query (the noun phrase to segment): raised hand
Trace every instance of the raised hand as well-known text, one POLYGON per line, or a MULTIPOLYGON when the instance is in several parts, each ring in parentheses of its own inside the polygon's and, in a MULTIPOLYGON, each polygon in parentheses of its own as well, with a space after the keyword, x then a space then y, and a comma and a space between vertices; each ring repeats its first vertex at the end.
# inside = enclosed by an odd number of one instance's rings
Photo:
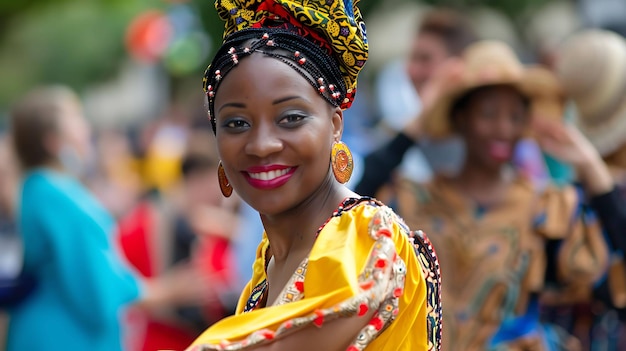
POLYGON ((534 135, 540 146, 546 153, 564 162, 569 163, 576 168, 579 179, 591 195, 601 194, 610 191, 614 185, 611 175, 606 165, 597 151, 588 139, 574 126, 558 121, 539 118, 535 118, 532 125, 534 135))

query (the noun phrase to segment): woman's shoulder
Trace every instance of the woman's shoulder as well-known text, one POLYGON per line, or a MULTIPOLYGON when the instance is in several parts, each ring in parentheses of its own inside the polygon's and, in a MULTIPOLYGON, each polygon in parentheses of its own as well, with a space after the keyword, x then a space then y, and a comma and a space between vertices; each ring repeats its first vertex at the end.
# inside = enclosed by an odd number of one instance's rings
MULTIPOLYGON (((439 262, 434 248, 424 231, 412 230, 405 224, 404 220, 389 207, 376 199, 364 198, 359 201, 361 210, 358 215, 359 220, 366 226, 366 230, 361 230, 359 237, 369 237, 375 242, 374 247, 383 247, 389 243, 393 243, 394 251, 402 260, 405 274, 409 274, 411 278, 406 281, 404 288, 411 290, 413 295, 419 290, 425 297, 425 309, 428 322, 427 333, 428 340, 434 345, 438 345, 441 337, 441 278, 439 262)), ((369 240, 360 240, 364 242, 369 240)))
POLYGON ((428 193, 434 189, 440 181, 439 177, 435 176, 434 178, 428 180, 422 181, 417 181, 407 178, 401 178, 397 181, 396 185, 396 189, 399 189, 399 191, 411 193, 420 192, 428 193))
POLYGON ((39 169, 32 170, 25 174, 23 181, 23 188, 25 192, 39 194, 39 193, 51 196, 58 196, 66 193, 68 189, 75 188, 75 182, 70 177, 58 172, 41 168, 39 169))
POLYGON ((381 226, 387 227, 391 230, 392 227, 397 227, 398 230, 406 234, 409 233, 409 229, 402 218, 396 214, 394 210, 380 201, 374 198, 365 196, 357 198, 349 198, 344 201, 333 214, 331 218, 339 217, 347 221, 355 221, 359 225, 368 225, 368 232, 371 236, 372 228, 381 226))
POLYGON ((39 169, 28 172, 24 177, 22 183, 21 203, 29 208, 35 208, 39 205, 45 205, 45 207, 55 206, 61 206, 71 200, 65 192, 66 182, 60 176, 48 171, 39 169))
MULTIPOLYGON (((396 189, 396 193, 397 199, 401 208, 410 208, 410 211, 416 212, 418 208, 445 203, 458 203, 459 199, 455 190, 452 186, 451 178, 441 175, 435 175, 434 177, 426 181, 417 182, 410 179, 400 179, 397 184, 396 189)), ((401 213, 408 212, 403 209, 401 213)))
POLYGON ((56 214, 71 215, 80 212, 90 212, 97 208, 100 212, 100 207, 96 200, 80 182, 68 175, 53 171, 45 170, 34 170, 25 175, 22 186, 22 208, 34 211, 38 208, 43 208, 46 212, 51 211, 56 214))
POLYGON ((532 197, 534 207, 536 212, 553 212, 553 214, 560 214, 568 216, 581 204, 584 202, 584 193, 582 189, 572 184, 565 184, 561 185, 551 182, 536 182, 526 179, 519 179, 516 183, 516 192, 519 196, 532 197))
POLYGON ((394 210, 377 199, 369 197, 362 197, 360 198, 350 199, 346 205, 341 208, 337 215, 349 213, 351 216, 346 220, 353 220, 358 222, 354 228, 362 228, 367 230, 360 230, 360 236, 368 236, 372 239, 377 240, 381 235, 390 236, 400 243, 404 243, 408 240, 423 264, 427 265, 429 269, 433 269, 438 270, 438 260, 432 245, 426 234, 420 230, 411 230, 402 217, 397 214, 394 210))

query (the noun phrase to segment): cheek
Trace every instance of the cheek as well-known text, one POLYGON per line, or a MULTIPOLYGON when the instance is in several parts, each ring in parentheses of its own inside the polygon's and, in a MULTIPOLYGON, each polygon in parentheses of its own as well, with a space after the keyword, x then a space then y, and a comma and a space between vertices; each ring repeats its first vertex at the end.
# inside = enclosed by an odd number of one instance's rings
POLYGON ((64 125, 62 133, 65 139, 77 147, 82 148, 88 147, 90 143, 90 129, 88 124, 84 120, 75 119, 75 120, 64 125))
POLYGON ((459 124, 463 135, 466 139, 470 140, 475 141, 486 138, 490 133, 491 126, 489 122, 484 118, 477 116, 467 116, 463 123, 459 124))
POLYGON ((419 78, 421 78, 426 75, 428 74, 429 66, 430 66, 427 60, 415 60, 411 65, 410 71, 412 76, 419 78))
POLYGON ((492 134, 493 124, 493 122, 486 119, 478 119, 478 121, 474 123, 472 130, 475 136, 480 138, 484 138, 492 134))
POLYGON ((236 147, 237 142, 237 138, 232 135, 225 133, 221 132, 218 130, 215 136, 215 143, 218 155, 221 158, 227 158, 229 153, 231 152, 234 147, 236 147))
POLYGON ((525 136, 530 133, 531 121, 532 120, 528 117, 524 117, 521 121, 516 122, 515 127, 518 129, 516 130, 517 134, 520 138, 525 136))
POLYGON ((319 165, 329 163, 331 151, 331 140, 327 141, 326 138, 320 138, 319 136, 315 138, 313 137, 302 138, 295 142, 300 145, 297 146, 299 157, 308 162, 313 162, 319 165))
POLYGON ((238 159, 238 155, 241 155, 243 152, 243 147, 238 145, 237 139, 231 136, 223 135, 221 137, 219 132, 216 136, 216 143, 217 153, 219 160, 224 168, 227 172, 234 167, 238 159))
POLYGON ((316 137, 312 136, 303 137, 296 141, 292 141, 290 148, 295 151, 293 157, 298 158, 297 162, 301 164, 306 173, 305 176, 309 178, 311 183, 317 183, 317 180, 324 178, 329 169, 332 149, 332 137, 317 135, 316 137))

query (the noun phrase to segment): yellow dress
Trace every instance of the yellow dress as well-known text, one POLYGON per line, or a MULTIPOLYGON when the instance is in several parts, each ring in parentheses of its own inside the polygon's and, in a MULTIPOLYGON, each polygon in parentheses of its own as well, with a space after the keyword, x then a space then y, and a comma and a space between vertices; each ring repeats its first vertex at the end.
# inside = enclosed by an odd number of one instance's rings
POLYGON ((537 295, 542 293, 542 302, 567 303, 580 297, 577 293, 590 291, 593 284, 605 271, 608 261, 607 248, 597 222, 590 218, 583 218, 576 189, 572 187, 539 189, 521 176, 510 185, 505 196, 496 207, 482 208, 459 193, 446 177, 437 177, 428 184, 419 184, 407 180, 400 184, 398 195, 399 212, 410 226, 418 224, 429 236, 439 256, 443 281, 442 289, 443 313, 443 349, 459 351, 496 349, 517 350, 544 350, 537 332, 539 325, 537 295), (544 282, 547 274, 553 274, 559 283, 568 288, 556 293, 545 294, 544 282), (552 261, 548 260, 546 246, 548 242, 557 243, 559 248, 552 261))
POLYGON ((270 243, 265 235, 258 249, 253 276, 241 295, 236 314, 213 325, 200 336, 188 350, 239 350, 251 345, 270 342, 285 333, 311 325, 321 327, 325 322, 338 318, 365 314, 370 307, 377 310, 374 316, 355 338, 348 350, 414 351, 439 349, 441 330, 440 280, 436 256, 426 237, 420 232, 410 232, 401 220, 390 209, 379 202, 368 198, 348 198, 320 229, 315 243, 308 257, 303 261, 281 293, 278 301, 268 307, 261 307, 260 302, 266 292, 266 253, 270 243))

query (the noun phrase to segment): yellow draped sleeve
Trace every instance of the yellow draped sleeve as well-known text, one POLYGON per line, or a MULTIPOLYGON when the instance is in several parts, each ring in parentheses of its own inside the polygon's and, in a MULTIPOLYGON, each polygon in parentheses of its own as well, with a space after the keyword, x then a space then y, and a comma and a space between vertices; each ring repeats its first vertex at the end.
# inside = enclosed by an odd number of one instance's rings
POLYGON ((361 314, 363 305, 377 309, 375 316, 355 339, 351 350, 435 350, 439 348, 440 326, 440 282, 436 257, 427 239, 420 233, 410 233, 402 221, 388 208, 373 200, 359 202, 354 206, 333 216, 321 230, 309 256, 303 287, 303 297, 300 301, 242 312, 254 291, 265 279, 265 253, 269 244, 265 235, 258 248, 253 277, 242 294, 236 314, 213 325, 194 342, 189 350, 245 349, 249 345, 267 342, 289 329, 311 325, 321 326, 324 321, 361 314), (372 336, 367 344, 357 341, 372 336))

